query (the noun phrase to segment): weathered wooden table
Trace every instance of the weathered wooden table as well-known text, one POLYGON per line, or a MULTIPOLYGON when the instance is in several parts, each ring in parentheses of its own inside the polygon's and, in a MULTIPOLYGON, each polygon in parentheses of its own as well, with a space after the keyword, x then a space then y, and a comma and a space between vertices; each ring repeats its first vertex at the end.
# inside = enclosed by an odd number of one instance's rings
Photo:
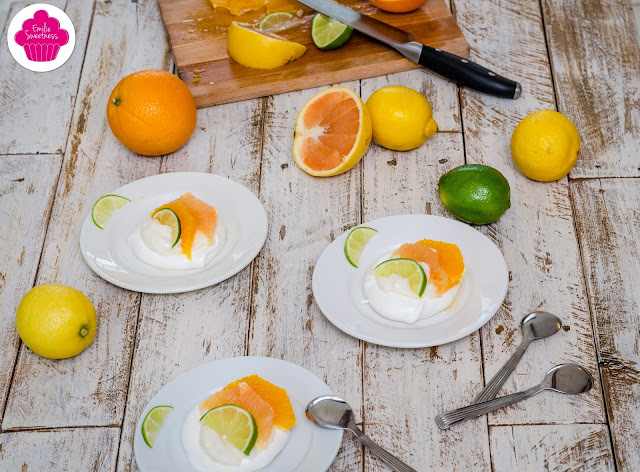
MULTIPOLYGON (((385 84, 403 84, 421 91, 431 100, 440 131, 415 152, 395 153, 373 145, 356 169, 331 179, 313 179, 296 168, 289 151, 296 112, 318 88, 198 110, 198 128, 186 146, 171 156, 140 158, 119 144, 107 126, 105 111, 108 94, 122 76, 147 68, 173 70, 171 54, 157 4, 147 0, 49 0, 66 11, 76 25, 76 50, 65 66, 48 73, 27 72, 12 59, 7 48, 5 19, 0 47, 0 216, 0 471, 137 471, 132 449, 135 422, 147 401, 170 379, 205 361, 248 354, 288 359, 311 370, 353 405, 367 433, 421 471, 640 470, 640 292, 636 287, 640 278, 640 47, 629 0, 451 0, 452 9, 472 48, 472 58, 522 82, 524 94, 518 101, 500 100, 461 88, 428 72, 417 71, 347 83, 364 98, 385 84), (512 207, 497 223, 478 228, 502 249, 510 269, 510 291, 500 311, 482 330, 454 343, 428 349, 390 349, 358 341, 333 327, 318 310, 310 291, 311 272, 318 256, 334 237, 363 221, 400 213, 446 214, 436 192, 439 175, 465 162, 489 164, 505 174, 512 188, 512 207), (142 295, 114 287, 91 273, 79 253, 79 228, 96 198, 128 182, 157 173, 185 170, 217 173, 242 183, 258 195, 269 213, 269 236, 261 253, 250 266, 224 283, 191 293, 167 296, 142 295), (585 365, 596 376, 596 386, 586 395, 568 398, 548 391, 520 404, 441 433, 432 418, 438 413, 468 403, 520 342, 519 320, 534 308, 561 314, 565 329, 552 338, 532 344, 502 392, 508 393, 531 386, 554 364, 571 361, 585 365), (21 296, 34 285, 53 281, 74 286, 88 295, 98 309, 98 333, 92 345, 78 357, 59 362, 40 358, 21 345, 14 327, 14 313, 21 296), (556 108, 574 121, 583 139, 580 159, 568 178, 547 185, 528 180, 514 168, 509 151, 510 133, 526 113, 556 108)), ((385 468, 346 435, 332 471, 377 471, 385 468)), ((1 0, 0 18, 8 19, 29 2, 1 0)))

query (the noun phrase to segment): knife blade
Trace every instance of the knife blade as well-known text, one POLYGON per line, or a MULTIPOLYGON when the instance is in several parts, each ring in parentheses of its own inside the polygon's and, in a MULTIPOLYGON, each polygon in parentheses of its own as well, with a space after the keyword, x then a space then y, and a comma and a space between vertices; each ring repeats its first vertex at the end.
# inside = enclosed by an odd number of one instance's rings
POLYGON ((329 0, 296 0, 301 3, 327 16, 352 27, 358 31, 393 48, 405 57, 413 62, 429 69, 444 77, 452 80, 462 86, 503 98, 515 99, 521 96, 521 86, 518 82, 505 78, 482 66, 459 56, 417 42, 410 33, 402 30, 329 0))

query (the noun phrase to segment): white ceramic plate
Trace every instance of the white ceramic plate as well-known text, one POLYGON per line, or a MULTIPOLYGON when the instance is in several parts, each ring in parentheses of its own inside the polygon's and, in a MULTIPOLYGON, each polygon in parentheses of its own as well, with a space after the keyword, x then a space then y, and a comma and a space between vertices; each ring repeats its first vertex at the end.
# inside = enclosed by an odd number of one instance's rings
POLYGON ((106 280, 122 288, 145 293, 179 293, 198 289, 218 283, 236 274, 251 262, 263 246, 267 233, 267 216, 262 204, 250 190, 228 178, 206 173, 183 172, 162 174, 135 181, 117 189, 110 193, 128 198, 132 201, 113 214, 103 231, 92 222, 91 214, 87 215, 81 231, 80 244, 83 257, 92 270, 106 280), (220 252, 203 269, 172 270, 157 268, 140 261, 128 245, 127 238, 137 225, 151 214, 154 209, 188 192, 218 209, 218 220, 226 229, 226 241, 220 252))
POLYGON ((286 390, 293 406, 297 423, 290 431, 289 439, 284 448, 271 464, 259 472, 323 472, 327 470, 337 455, 342 439, 342 431, 319 428, 305 417, 305 409, 309 402, 319 396, 332 394, 328 386, 312 373, 302 367, 279 359, 264 357, 236 357, 214 361, 197 367, 183 374, 169 383, 159 391, 145 407, 136 425, 134 441, 134 452, 138 466, 142 472, 187 472, 196 471, 189 461, 181 441, 182 426, 188 412, 210 395, 231 382, 254 373, 286 390), (174 407, 156 437, 153 449, 147 446, 141 434, 141 424, 150 409, 159 405, 168 405, 174 407))
POLYGON ((497 311, 506 296, 508 285, 508 270, 504 257, 496 245, 485 236, 470 226, 452 219, 427 215, 400 215, 382 218, 360 225, 374 228, 379 232, 370 240, 362 253, 358 268, 351 266, 345 257, 344 246, 348 231, 329 245, 319 258, 313 273, 312 288, 316 302, 323 313, 335 326, 354 337, 384 346, 411 348, 435 346, 451 342, 468 335, 483 326, 497 311), (451 306, 444 311, 431 317, 409 324, 390 320, 379 315, 367 304, 363 286, 365 277, 380 257, 395 250, 403 243, 418 241, 425 238, 458 244, 464 259, 466 272, 459 292, 451 306))

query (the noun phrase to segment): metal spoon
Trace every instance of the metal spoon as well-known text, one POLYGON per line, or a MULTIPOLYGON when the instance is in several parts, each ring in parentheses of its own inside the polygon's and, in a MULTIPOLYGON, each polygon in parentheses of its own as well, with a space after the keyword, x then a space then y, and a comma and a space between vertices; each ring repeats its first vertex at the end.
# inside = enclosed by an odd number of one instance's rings
POLYGON ((436 416, 436 423, 440 429, 447 429, 452 425, 516 403, 547 389, 566 394, 577 394, 586 392, 593 387, 593 378, 586 369, 576 364, 563 364, 555 367, 548 371, 543 381, 538 385, 521 392, 516 393, 484 402, 467 406, 436 416))
POLYGON ((376 444, 357 427, 352 409, 343 399, 333 396, 323 396, 315 399, 309 403, 306 409, 306 413, 307 417, 319 426, 330 429, 345 429, 351 431, 363 445, 367 447, 380 459, 394 471, 399 472, 418 472, 376 444))
POLYGON ((523 340, 509 360, 505 364, 486 385, 482 390, 475 398, 472 403, 481 403, 493 399, 504 383, 514 370, 530 343, 535 340, 545 338, 554 334, 562 327, 562 322, 560 318, 553 314, 543 311, 535 311, 525 316, 521 322, 521 328, 523 332, 523 340))

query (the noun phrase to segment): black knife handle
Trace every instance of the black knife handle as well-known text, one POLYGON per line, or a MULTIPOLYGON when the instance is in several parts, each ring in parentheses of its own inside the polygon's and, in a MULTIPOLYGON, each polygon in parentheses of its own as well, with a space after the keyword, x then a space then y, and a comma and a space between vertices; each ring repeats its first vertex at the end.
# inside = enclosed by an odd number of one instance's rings
POLYGON ((501 76, 479 65, 459 56, 437 49, 423 45, 418 63, 423 66, 463 86, 485 93, 504 98, 515 99, 521 95, 521 87, 519 83, 501 76))

